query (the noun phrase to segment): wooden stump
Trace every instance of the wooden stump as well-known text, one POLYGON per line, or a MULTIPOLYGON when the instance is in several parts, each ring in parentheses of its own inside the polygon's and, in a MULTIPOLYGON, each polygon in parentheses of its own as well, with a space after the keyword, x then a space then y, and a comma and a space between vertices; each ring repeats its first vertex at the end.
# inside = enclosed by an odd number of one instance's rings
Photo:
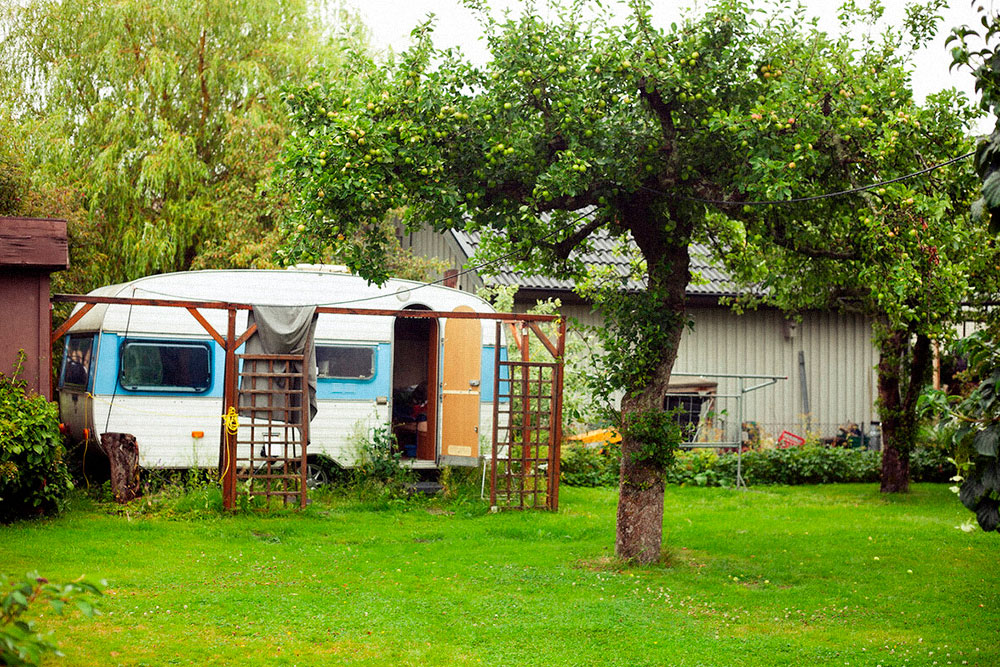
POLYGON ((139 479, 138 446, 134 435, 126 433, 102 433, 100 445, 102 450, 110 462, 110 477, 113 495, 116 502, 123 504, 128 503, 139 495, 139 479))

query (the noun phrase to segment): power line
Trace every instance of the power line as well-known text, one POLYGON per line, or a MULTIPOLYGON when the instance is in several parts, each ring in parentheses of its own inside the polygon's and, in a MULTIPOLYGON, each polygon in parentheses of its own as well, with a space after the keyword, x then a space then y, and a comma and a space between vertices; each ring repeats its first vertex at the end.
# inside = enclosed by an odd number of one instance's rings
MULTIPOLYGON (((931 172, 961 161, 975 154, 975 150, 938 164, 895 178, 845 190, 822 194, 781 200, 761 200, 739 201, 704 199, 681 194, 673 194, 640 185, 640 189, 664 196, 672 196, 689 201, 722 206, 767 205, 783 205, 807 202, 855 194, 899 182, 931 172)), ((451 276, 428 282, 392 293, 403 294, 414 292, 428 286, 442 284, 460 276, 472 273, 515 257, 519 253, 512 251, 496 258, 462 270, 451 276)), ((592 208, 541 237, 537 241, 543 241, 569 228, 581 220, 593 215, 592 208)), ((384 294, 354 299, 316 304, 318 306, 341 306, 370 301, 384 298, 384 294)), ((143 290, 148 293, 161 294, 165 296, 174 296, 150 290, 143 290)))
POLYGON ((820 200, 859 193, 919 176, 961 161, 975 154, 975 150, 938 164, 901 176, 892 179, 850 189, 817 195, 808 196, 782 200, 756 200, 746 201, 716 200, 693 197, 681 194, 673 194, 644 186, 639 186, 640 189, 664 196, 672 196, 689 201, 723 206, 764 205, 785 205, 820 200))

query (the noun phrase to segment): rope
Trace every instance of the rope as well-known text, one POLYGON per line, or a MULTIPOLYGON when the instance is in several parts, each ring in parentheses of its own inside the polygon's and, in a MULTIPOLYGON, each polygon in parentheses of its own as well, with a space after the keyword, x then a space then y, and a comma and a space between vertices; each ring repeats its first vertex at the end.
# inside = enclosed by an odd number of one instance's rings
POLYGON ((239 423, 238 413, 235 407, 231 406, 226 414, 222 415, 222 418, 225 424, 226 432, 230 435, 235 435, 238 433, 239 423))
MULTIPOLYGON (((239 420, 238 413, 235 407, 231 405, 226 414, 221 416, 224 424, 226 434, 235 437, 238 432, 239 426, 239 420)), ((220 475, 220 481, 225 479, 230 469, 231 461, 228 444, 224 439, 222 444, 225 461, 223 469, 220 475)))

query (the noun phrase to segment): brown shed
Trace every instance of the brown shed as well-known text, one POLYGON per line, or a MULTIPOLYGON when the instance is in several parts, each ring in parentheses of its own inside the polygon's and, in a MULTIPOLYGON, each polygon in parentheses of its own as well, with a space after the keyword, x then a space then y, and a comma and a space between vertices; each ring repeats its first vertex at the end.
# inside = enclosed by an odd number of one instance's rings
POLYGON ((0 217, 0 373, 11 375, 16 364, 19 350, 24 349, 26 357, 22 375, 29 389, 49 398, 51 391, 50 333, 51 329, 50 302, 50 273, 69 267, 66 221, 61 220, 8 217, 0 217))

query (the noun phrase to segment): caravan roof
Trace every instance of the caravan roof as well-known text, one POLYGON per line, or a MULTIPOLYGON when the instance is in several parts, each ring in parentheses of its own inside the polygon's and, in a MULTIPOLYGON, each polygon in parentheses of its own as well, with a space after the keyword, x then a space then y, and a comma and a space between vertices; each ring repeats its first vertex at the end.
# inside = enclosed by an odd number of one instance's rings
MULTIPOLYGON (((310 306, 315 305, 394 310, 420 308, 438 311, 451 311, 460 306, 467 306, 475 312, 495 312, 487 302, 477 296, 453 288, 407 280, 391 279, 381 286, 370 284, 363 278, 318 266, 285 270, 204 270, 155 275, 94 290, 92 296, 225 302, 258 305, 310 306)), ((203 328, 182 309, 165 307, 140 307, 101 304, 97 306, 72 327, 71 332, 98 331, 124 332, 138 335, 205 336, 203 328)), ((363 315, 339 315, 321 318, 316 337, 343 340, 390 340, 392 331, 392 318, 363 315)), ((202 314, 218 331, 226 331, 225 311, 203 309, 202 314)), ((483 322, 484 343, 494 342, 493 322, 483 322)))

